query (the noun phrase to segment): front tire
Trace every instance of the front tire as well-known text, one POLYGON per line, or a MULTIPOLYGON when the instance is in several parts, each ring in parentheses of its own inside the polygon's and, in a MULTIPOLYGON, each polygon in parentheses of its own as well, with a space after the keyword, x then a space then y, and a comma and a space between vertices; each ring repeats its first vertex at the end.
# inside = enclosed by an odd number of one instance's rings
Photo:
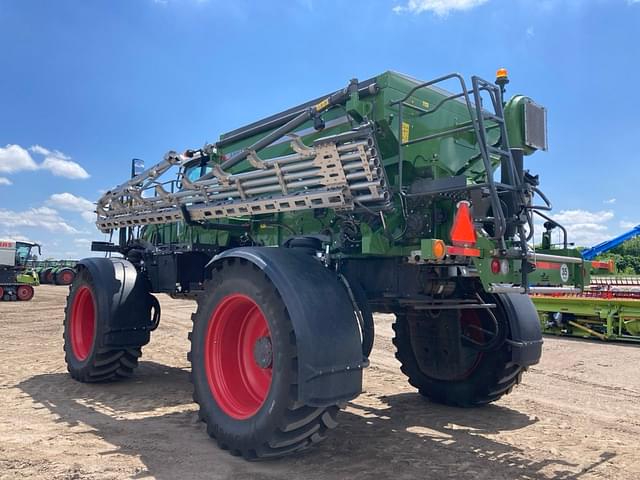
POLYGON ((408 378, 409 383, 419 390, 420 394, 435 402, 460 407, 473 407, 490 403, 509 393, 519 381, 525 368, 511 361, 512 356, 506 338, 508 334, 508 320, 496 300, 497 308, 494 315, 500 328, 499 337, 490 341, 482 336, 491 329, 486 310, 442 310, 435 316, 424 311, 409 310, 397 314, 393 329, 395 333, 396 358, 400 361, 402 371, 408 378), (491 343, 495 344, 490 348, 481 348, 482 343, 489 347, 491 343), (467 331, 466 341, 460 336, 467 331))
POLYGON ((208 435, 217 440, 220 447, 248 459, 278 457, 304 450, 324 439, 328 430, 336 426, 337 406, 313 407, 297 402, 297 377, 298 373, 296 339, 290 318, 279 292, 263 272, 254 265, 244 260, 230 259, 220 264, 199 299, 198 308, 194 316, 194 328, 190 335, 191 351, 188 357, 192 365, 192 379, 194 386, 194 399, 200 406, 199 416, 206 423, 208 435))
POLYGON ((88 270, 82 269, 78 274, 70 290, 65 311, 64 329, 63 336, 64 342, 65 360, 69 372, 73 378, 81 382, 90 382, 113 381, 130 377, 138 364, 138 359, 141 355, 141 347, 117 348, 105 346, 107 320, 98 316, 96 287, 88 270))
POLYGON ((39 280, 41 284, 47 284, 51 283, 50 279, 52 278, 52 267, 50 267, 43 269, 39 274, 39 280))

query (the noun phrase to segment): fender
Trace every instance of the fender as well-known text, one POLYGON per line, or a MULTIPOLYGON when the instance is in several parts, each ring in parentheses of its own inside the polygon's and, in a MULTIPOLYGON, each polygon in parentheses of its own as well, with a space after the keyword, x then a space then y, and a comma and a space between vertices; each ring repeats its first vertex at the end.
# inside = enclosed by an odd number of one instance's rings
POLYGON ((504 308, 508 318, 511 335, 510 335, 512 351, 512 361, 522 366, 530 366, 538 363, 541 357, 543 341, 539 317, 533 303, 528 295, 517 293, 496 294, 504 308))
POLYGON ((298 400, 308 405, 321 407, 333 405, 353 399, 362 392, 362 371, 368 364, 362 353, 362 344, 353 305, 344 286, 335 273, 325 267, 305 249, 273 247, 242 247, 227 250, 213 258, 206 267, 209 268, 226 258, 242 258, 254 264, 264 272, 279 292, 288 310, 294 331, 298 354, 298 400))
POLYGON ((150 289, 149 283, 144 275, 139 275, 133 264, 122 258, 87 258, 78 262, 78 270, 85 269, 89 271, 95 288, 95 296, 97 320, 106 322, 105 336, 102 346, 115 347, 135 347, 147 344, 150 339, 150 332, 154 327, 152 320, 151 310, 157 308, 155 298, 149 293, 150 289))

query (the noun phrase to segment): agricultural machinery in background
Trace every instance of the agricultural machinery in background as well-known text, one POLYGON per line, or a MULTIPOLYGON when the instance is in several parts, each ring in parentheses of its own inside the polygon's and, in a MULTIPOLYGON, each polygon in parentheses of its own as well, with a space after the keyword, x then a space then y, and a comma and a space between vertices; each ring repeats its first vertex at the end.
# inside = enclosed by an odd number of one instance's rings
MULTIPOLYGON (((598 261, 596 257, 616 247, 640 234, 640 224, 630 230, 581 252, 584 259, 591 261, 591 272, 590 281, 580 293, 566 293, 558 292, 547 295, 533 295, 532 300, 539 314, 544 333, 550 334, 594 339, 622 341, 640 343, 640 276, 616 275, 614 260, 598 261)), ((551 237, 543 237, 543 243, 549 244, 551 237)), ((551 224, 548 232, 556 228, 551 224)))
POLYGON ((41 284, 70 285, 74 280, 76 273, 76 267, 77 261, 73 260, 43 260, 45 261, 33 262, 32 267, 38 275, 41 284))
POLYGON ((34 287, 39 284, 38 276, 32 270, 27 267, 28 263, 31 259, 31 252, 36 247, 40 252, 40 246, 34 243, 18 241, 2 240, 0 243, 0 301, 10 301, 14 300, 27 301, 31 300, 34 295, 34 287))
POLYGON ((511 391, 527 367, 540 361, 542 341, 540 323, 528 293, 579 292, 588 281, 589 266, 573 248, 535 250, 530 247, 535 215, 546 218, 551 205, 539 188, 539 178, 524 168, 524 157, 547 148, 546 110, 523 95, 503 101, 507 72, 500 69, 495 84, 473 76, 470 85, 457 73, 424 82, 391 71, 362 82, 353 79, 345 88, 226 133, 216 143, 182 153, 168 152, 162 161, 106 193, 97 203, 97 227, 115 236, 116 242, 94 242, 92 248, 108 257, 81 259, 67 302, 64 334, 66 363, 72 377, 85 383, 129 378, 161 317, 157 293, 198 301, 189 338, 194 396, 209 435, 223 448, 249 459, 275 457, 306 449, 327 437, 343 404, 359 395, 374 337, 373 311, 396 314, 394 346, 408 381, 431 401, 465 407, 489 404, 511 391), (450 84, 458 90, 452 93, 441 88, 450 84))

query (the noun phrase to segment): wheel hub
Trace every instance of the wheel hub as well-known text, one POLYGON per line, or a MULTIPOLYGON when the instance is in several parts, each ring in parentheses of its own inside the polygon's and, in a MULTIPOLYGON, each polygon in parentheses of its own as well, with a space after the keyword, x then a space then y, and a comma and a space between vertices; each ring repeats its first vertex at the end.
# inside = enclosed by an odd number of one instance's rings
POLYGON ((271 367, 272 361, 272 346, 271 341, 269 337, 265 336, 258 338, 254 345, 254 358, 256 363, 260 368, 265 369, 271 367))
POLYGON ((70 330, 70 337, 72 350, 77 360, 84 361, 89 355, 93 346, 96 326, 96 319, 94 301, 92 292, 88 287, 84 286, 77 290, 71 307, 70 330))
MULTIPOLYGON (((411 334, 411 342, 416 360, 422 372, 432 378, 445 381, 455 381, 467 378, 474 370, 482 356, 482 353, 463 344, 461 334, 473 325, 481 325, 481 319, 474 310, 448 311, 441 311, 437 318, 414 317, 409 319, 409 327, 411 334)), ((472 338, 478 342, 482 343, 484 333, 480 330, 473 330, 472 338)))
POLYGON ((254 416, 264 403, 269 393, 272 378, 273 362, 272 345, 268 323, 262 311, 255 301, 244 294, 234 293, 223 298, 212 313, 207 330, 205 342, 205 371, 211 392, 221 410, 234 419, 243 420, 254 416))

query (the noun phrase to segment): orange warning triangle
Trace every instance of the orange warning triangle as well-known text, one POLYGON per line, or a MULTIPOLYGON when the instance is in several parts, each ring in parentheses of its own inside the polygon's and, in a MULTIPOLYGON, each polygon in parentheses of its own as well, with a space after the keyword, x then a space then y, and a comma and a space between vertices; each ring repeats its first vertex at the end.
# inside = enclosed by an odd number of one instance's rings
POLYGON ((457 211, 453 221, 452 227, 450 233, 450 237, 453 245, 467 247, 475 245, 477 240, 476 232, 470 210, 470 203, 462 200, 458 205, 457 211))

